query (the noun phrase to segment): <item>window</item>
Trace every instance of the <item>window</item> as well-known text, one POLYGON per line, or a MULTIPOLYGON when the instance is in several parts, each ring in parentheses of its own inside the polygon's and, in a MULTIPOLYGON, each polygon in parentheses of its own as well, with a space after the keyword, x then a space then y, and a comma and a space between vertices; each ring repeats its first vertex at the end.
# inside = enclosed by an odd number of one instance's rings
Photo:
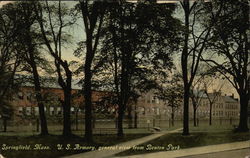
POLYGON ((31 101, 31 96, 33 95, 29 92, 28 91, 26 98, 27 96, 27 100, 31 101))
POLYGON ((62 108, 61 107, 57 107, 57 114, 60 115, 62 114, 62 108))
POLYGON ((158 108, 156 108, 156 115, 160 115, 160 109, 158 108))
POLYGON ((31 114, 34 115, 34 107, 31 107, 31 114))
POLYGON ((55 113, 54 107, 50 107, 50 115, 54 115, 55 113))
POLYGON ((34 110, 35 116, 38 116, 39 112, 39 108, 37 107, 36 106, 34 110))
POLYGON ((18 97, 21 101, 22 100, 24 99, 24 95, 23 92, 18 92, 18 97))
POLYGON ((27 107, 26 110, 26 114, 30 116, 31 114, 31 107, 27 107))
POLYGON ((143 106, 141 109, 141 112, 144 116, 145 114, 145 108, 143 106))
POLYGON ((23 113, 23 107, 19 107, 18 110, 18 114, 22 115, 23 113))
POLYGON ((71 107, 71 113, 74 114, 75 112, 75 108, 73 107, 71 107))
POLYGON ((154 99, 156 100, 156 104, 159 104, 159 99, 158 98, 154 99))
POLYGON ((36 101, 35 96, 36 95, 30 92, 28 92, 27 95, 27 100, 31 102, 32 102, 36 101))
POLYGON ((155 110, 154 107, 153 109, 152 107, 151 109, 154 114, 155 110))

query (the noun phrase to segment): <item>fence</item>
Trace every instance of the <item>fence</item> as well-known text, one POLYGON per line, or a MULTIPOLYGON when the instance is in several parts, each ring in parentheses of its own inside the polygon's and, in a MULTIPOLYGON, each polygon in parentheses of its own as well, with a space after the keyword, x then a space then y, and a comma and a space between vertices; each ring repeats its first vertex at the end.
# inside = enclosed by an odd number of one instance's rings
MULTIPOLYGON (((172 128, 173 126, 176 127, 182 127, 182 125, 183 121, 179 119, 175 120, 172 124, 172 120, 166 119, 155 119, 153 118, 149 119, 143 118, 145 119, 138 119, 137 122, 126 119, 123 121, 123 125, 124 129, 132 129, 144 132, 149 130, 154 127, 158 127, 162 130, 166 130, 172 128), (140 129, 144 129, 145 130, 140 130, 140 129)), ((27 120, 22 119, 24 120, 14 121, 7 121, 7 132, 30 132, 35 133, 39 131, 39 120, 37 119, 31 119, 27 120)), ((94 133, 100 134, 115 133, 116 131, 117 124, 117 120, 113 119, 97 119, 93 120, 93 129, 94 133)), ((63 129, 63 123, 62 118, 57 118, 59 119, 48 119, 48 127, 50 132, 56 132, 60 133, 63 129)), ((212 126, 216 126, 220 127, 221 125, 225 126, 229 126, 233 127, 234 125, 238 125, 239 120, 234 118, 226 119, 221 118, 219 119, 214 119, 212 122, 212 126)), ((78 131, 83 133, 85 127, 84 126, 85 124, 83 119, 79 120, 72 119, 71 126, 72 130, 77 132, 78 131)), ((197 126, 208 126, 209 124, 209 120, 207 119, 197 119, 197 126)), ((4 127, 3 126, 3 120, 0 119, 0 131, 3 131, 4 127)), ((190 120, 190 126, 193 126, 193 120, 190 120)))

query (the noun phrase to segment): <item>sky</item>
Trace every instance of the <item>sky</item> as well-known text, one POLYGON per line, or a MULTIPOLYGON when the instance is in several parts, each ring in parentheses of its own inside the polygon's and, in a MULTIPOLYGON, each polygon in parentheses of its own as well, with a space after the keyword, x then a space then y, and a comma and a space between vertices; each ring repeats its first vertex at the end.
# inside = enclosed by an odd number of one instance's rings
POLYGON ((0 1, 0 6, 1 6, 5 4, 12 2, 10 1, 0 1))

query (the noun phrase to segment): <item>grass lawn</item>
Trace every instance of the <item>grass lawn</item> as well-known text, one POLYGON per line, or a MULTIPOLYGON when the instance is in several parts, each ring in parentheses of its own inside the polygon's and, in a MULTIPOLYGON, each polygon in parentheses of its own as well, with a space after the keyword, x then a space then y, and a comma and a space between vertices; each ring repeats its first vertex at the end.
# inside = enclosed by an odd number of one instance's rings
POLYGON ((192 132, 189 136, 182 136, 181 133, 176 133, 168 134, 153 140, 137 146, 138 147, 134 147, 127 151, 122 152, 117 154, 118 156, 122 156, 140 154, 155 152, 164 151, 176 150, 186 148, 202 146, 210 145, 227 143, 239 141, 249 140, 250 138, 250 134, 249 132, 243 133, 234 133, 231 131, 222 131, 216 132, 218 131, 210 132, 204 132, 194 131, 196 132, 192 132))
POLYGON ((100 146, 107 146, 116 144, 122 142, 138 138, 148 135, 149 134, 128 134, 123 137, 119 139, 116 135, 94 135, 94 143, 90 144, 86 143, 83 137, 75 136, 69 138, 65 138, 61 136, 56 135, 42 136, 3 136, 0 135, 0 153, 7 158, 54 158, 77 153, 90 151, 91 150, 96 150, 100 146))

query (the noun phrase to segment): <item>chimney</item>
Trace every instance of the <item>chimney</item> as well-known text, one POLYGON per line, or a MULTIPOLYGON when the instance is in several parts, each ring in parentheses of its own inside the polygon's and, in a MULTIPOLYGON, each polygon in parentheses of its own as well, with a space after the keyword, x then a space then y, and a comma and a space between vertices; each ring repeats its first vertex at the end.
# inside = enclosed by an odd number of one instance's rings
POLYGON ((234 99, 234 94, 233 92, 231 97, 234 99))

